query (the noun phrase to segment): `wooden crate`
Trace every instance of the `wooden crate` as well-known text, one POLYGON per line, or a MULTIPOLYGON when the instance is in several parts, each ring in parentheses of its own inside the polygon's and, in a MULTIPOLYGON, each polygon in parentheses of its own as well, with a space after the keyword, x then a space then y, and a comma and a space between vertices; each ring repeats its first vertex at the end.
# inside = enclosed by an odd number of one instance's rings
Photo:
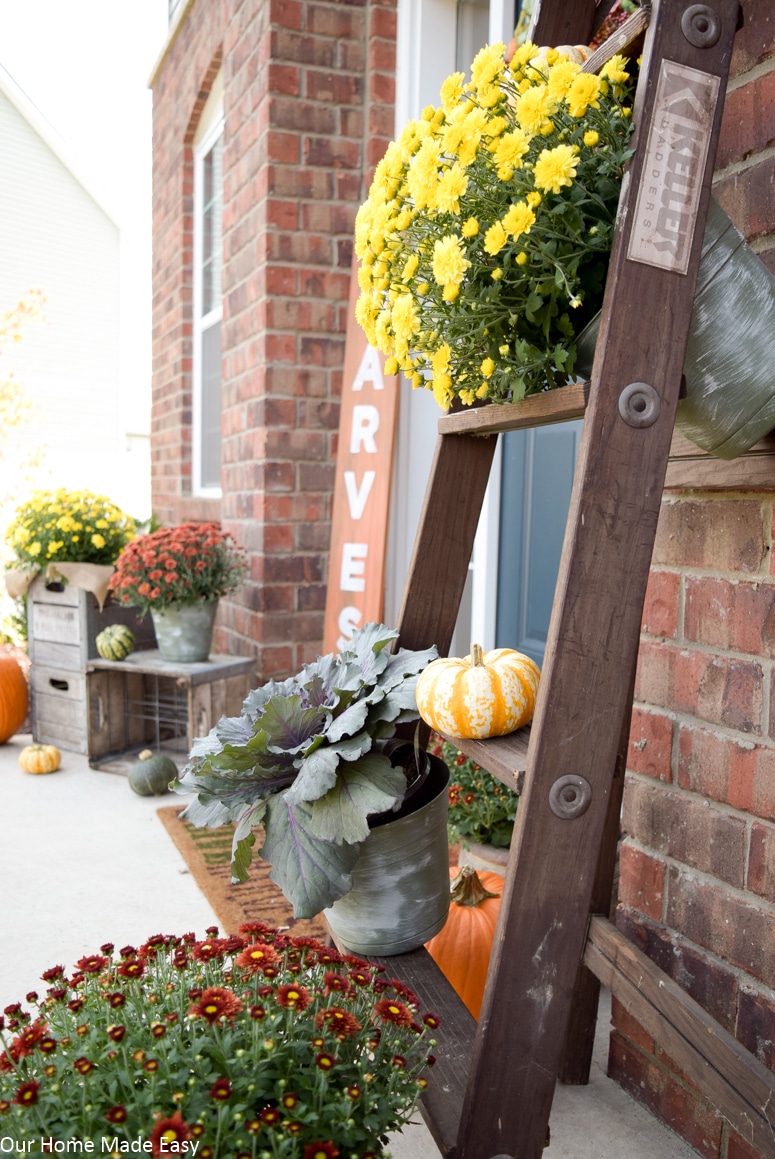
POLYGON ((118 623, 125 624, 134 632, 137 650, 155 648, 155 637, 150 615, 143 620, 139 619, 137 609, 116 604, 109 597, 101 610, 94 595, 69 584, 47 585, 43 578, 39 576, 34 579, 28 591, 27 610, 29 655, 32 664, 72 672, 84 672, 88 661, 97 656, 96 637, 105 627, 118 623))
POLYGON ((215 655, 205 662, 190 664, 167 664, 156 650, 131 654, 122 662, 97 659, 89 662, 86 678, 86 710, 89 762, 97 766, 148 746, 186 757, 195 738, 206 735, 222 715, 239 715, 243 701, 255 684, 254 662, 250 659, 215 655))

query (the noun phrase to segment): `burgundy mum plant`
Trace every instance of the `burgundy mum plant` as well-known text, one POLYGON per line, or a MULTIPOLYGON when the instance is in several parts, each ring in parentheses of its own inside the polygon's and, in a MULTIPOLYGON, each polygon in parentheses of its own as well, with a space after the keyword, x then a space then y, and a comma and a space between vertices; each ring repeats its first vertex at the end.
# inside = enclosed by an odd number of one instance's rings
POLYGON ((120 554, 110 584, 114 599, 120 604, 139 607, 144 615, 151 607, 162 610, 172 605, 188 605, 219 598, 236 589, 243 580, 246 570, 245 552, 214 523, 186 523, 169 529, 164 528, 133 540, 120 554))
POLYGON ((89 1153, 189 1154, 208 1159, 366 1159, 382 1155, 388 1134, 408 1122, 422 1088, 437 1017, 420 1013, 418 999, 404 984, 359 957, 341 953, 312 938, 290 937, 260 922, 242 926, 240 936, 220 937, 215 927, 203 938, 156 935, 139 947, 103 945, 98 953, 79 959, 69 977, 60 965, 42 974, 45 992, 7 1006, 0 1020, 0 1135, 30 1154, 65 1151, 71 1139, 89 1153))

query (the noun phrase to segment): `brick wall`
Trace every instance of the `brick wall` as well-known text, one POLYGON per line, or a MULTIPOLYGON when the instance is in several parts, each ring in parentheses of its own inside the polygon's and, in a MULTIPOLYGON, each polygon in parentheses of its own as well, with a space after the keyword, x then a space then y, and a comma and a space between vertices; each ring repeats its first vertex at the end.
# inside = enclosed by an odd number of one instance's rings
POLYGON ((394 131, 395 0, 356 0, 350 3, 306 0, 196 0, 154 83, 155 170, 153 507, 166 522, 213 517, 249 549, 250 578, 232 599, 222 601, 216 646, 225 652, 256 655, 259 677, 279 676, 294 670, 320 650, 354 218, 365 191, 365 175, 383 153, 394 131), (191 140, 214 70, 222 62, 224 80, 224 192, 222 501, 204 503, 190 495, 191 253, 191 140))
MULTIPOLYGON (((644 615, 625 793, 617 925, 768 1067, 775 1069, 775 604, 775 561, 772 556, 775 486, 772 492, 669 492, 663 501, 644 615)), ((761 0, 745 0, 743 29, 737 35, 713 193, 769 267, 775 271, 774 149, 775 145, 775 10, 761 0)), ((660 1047, 615 1001, 609 1072, 701 1153, 714 1159, 753 1159, 756 1153, 730 1129, 660 1047)))

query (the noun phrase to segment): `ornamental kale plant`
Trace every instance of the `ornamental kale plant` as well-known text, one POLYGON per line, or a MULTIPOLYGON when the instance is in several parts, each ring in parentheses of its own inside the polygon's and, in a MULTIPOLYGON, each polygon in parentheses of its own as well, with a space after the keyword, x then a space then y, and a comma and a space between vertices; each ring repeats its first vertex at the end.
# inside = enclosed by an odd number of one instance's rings
POLYGON ((312 917, 352 889, 352 871, 369 831, 369 817, 400 807, 408 786, 403 768, 394 767, 384 748, 399 724, 418 719, 415 692, 417 676, 437 654, 435 647, 422 651, 388 650, 398 632, 373 622, 358 630, 340 653, 323 656, 283 682, 271 681, 250 693, 238 718, 222 718, 206 738, 195 739, 189 764, 172 787, 178 792, 197 794, 181 816, 199 828, 236 822, 232 854, 233 879, 246 881, 258 826, 263 826, 266 838, 259 854, 272 865, 271 876, 294 907, 295 917, 312 917))
POLYGON ((427 106, 419 119, 408 124, 377 166, 369 195, 357 214, 355 238, 361 293, 355 314, 370 343, 389 356, 386 372, 402 371, 416 387, 426 386, 445 410, 456 396, 468 406, 478 399, 507 403, 572 380, 578 334, 600 308, 622 178, 632 129, 628 61, 615 55, 596 76, 566 54, 526 42, 507 63, 503 43, 482 48, 472 63, 470 83, 461 72, 452 74, 442 85, 440 107, 427 106))
POLYGON ((357 956, 342 954, 312 938, 290 937, 258 921, 241 926, 239 936, 221 937, 213 927, 204 939, 155 935, 137 948, 128 946, 115 953, 112 943, 79 960, 69 978, 60 964, 42 973, 47 992, 8 1005, 0 1019, 0 1137, 13 1142, 15 1152, 38 1156, 68 1150, 117 1155, 126 1152, 197 1155, 202 1159, 377 1159, 388 1135, 408 1121, 423 1087, 437 1016, 419 1014, 419 1001, 408 987, 357 956))

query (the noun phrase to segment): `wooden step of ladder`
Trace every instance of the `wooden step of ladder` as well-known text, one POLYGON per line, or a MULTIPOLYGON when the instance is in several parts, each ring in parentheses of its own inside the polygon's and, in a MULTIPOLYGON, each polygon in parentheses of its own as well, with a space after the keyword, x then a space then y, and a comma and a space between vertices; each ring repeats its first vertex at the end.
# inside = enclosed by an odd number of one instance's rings
MULTIPOLYGON (((584 427, 535 718, 529 730, 487 742, 454 742, 504 783, 522 791, 482 1011, 477 1026, 425 951, 386 960, 443 1019, 422 1110, 441 1152, 456 1159, 537 1159, 544 1147, 556 1079, 583 1083, 588 1075, 600 979, 649 1030, 761 1156, 775 1158, 775 1078, 603 918, 610 898, 640 624, 678 397, 732 43, 738 17, 738 0, 713 0, 712 5, 655 0, 647 27, 646 13, 635 14, 646 37, 635 108, 635 154, 624 186, 606 289, 597 354, 589 387, 578 384, 507 407, 489 407, 440 419, 440 432, 398 626, 402 646, 419 649, 434 644, 446 655, 453 633, 498 432, 584 416, 584 427), (664 161, 667 131, 684 126, 679 169, 684 198, 660 204, 654 173, 664 161), (662 209, 661 229, 672 230, 673 245, 663 249, 654 225, 662 209)), ((596 19, 596 0, 540 0, 530 37, 538 44, 589 43, 596 19)))

